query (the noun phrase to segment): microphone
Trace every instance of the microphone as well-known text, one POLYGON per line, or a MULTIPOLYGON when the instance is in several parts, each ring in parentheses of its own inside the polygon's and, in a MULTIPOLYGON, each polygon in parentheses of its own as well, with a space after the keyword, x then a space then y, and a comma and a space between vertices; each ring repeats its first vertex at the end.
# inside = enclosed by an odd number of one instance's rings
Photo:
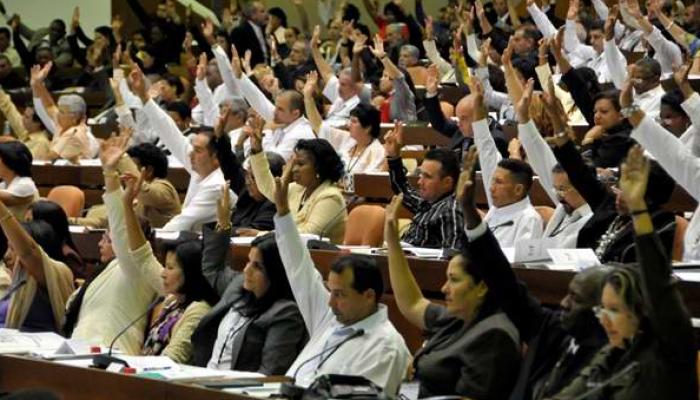
POLYGON ((300 398, 305 389, 299 386, 295 385, 299 371, 310 362, 322 356, 327 353, 329 353, 326 357, 322 359, 317 368, 319 368, 344 344, 351 340, 364 335, 365 333, 364 329, 359 329, 336 344, 325 349, 301 363, 293 375, 291 383, 283 383, 280 388, 280 393, 285 397, 293 399, 300 398))
POLYGON ((608 379, 599 384, 596 384, 596 386, 580 395, 574 398, 573 400, 585 400, 590 396, 598 393, 607 387, 611 384, 616 382, 621 379, 629 375, 637 372, 639 368, 639 361, 634 361, 629 363, 625 368, 618 372, 608 379))
POLYGON ((19 281, 14 285, 9 288, 5 295, 4 295, 0 298, 0 302, 4 302, 5 301, 9 298, 18 290, 27 283, 27 279, 25 278, 19 281))
POLYGON ((164 296, 160 296, 148 306, 146 311, 133 320, 116 335, 111 342, 107 354, 98 354, 93 357, 93 367, 101 369, 106 369, 110 364, 115 363, 123 364, 125 367, 129 367, 128 363, 121 359, 112 356, 113 348, 117 340, 130 328, 147 315, 152 312, 156 305, 164 300, 164 296))

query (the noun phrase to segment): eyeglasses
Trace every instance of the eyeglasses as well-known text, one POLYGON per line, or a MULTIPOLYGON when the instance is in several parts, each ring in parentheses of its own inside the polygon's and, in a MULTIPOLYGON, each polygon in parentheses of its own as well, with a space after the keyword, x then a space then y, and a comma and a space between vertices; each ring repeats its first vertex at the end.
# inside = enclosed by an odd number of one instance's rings
POLYGON ((594 306, 593 311, 596 317, 601 321, 604 316, 608 319, 611 320, 615 319, 620 315, 620 311, 608 309, 605 308, 600 306, 594 306))

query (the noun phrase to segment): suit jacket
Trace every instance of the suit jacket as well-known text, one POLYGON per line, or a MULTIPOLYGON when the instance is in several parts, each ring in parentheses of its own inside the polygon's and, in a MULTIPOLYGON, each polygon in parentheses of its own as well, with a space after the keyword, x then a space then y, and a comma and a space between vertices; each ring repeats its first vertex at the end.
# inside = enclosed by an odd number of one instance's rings
MULTIPOLYGON (((230 38, 230 42, 237 47, 236 48, 241 57, 244 55, 246 50, 251 50, 251 67, 261 63, 267 64, 270 57, 266 57, 265 53, 251 24, 248 20, 243 20, 238 26, 231 31, 230 38)), ((264 35, 265 30, 265 26, 261 27, 264 35)))
MULTIPOLYGON (((424 98, 423 103, 432 127, 443 135, 452 139, 449 148, 459 152, 460 160, 462 152, 468 150, 474 143, 473 138, 463 136, 463 135, 456 123, 445 118, 441 110, 438 96, 434 96, 424 98)), ((490 123, 490 130, 499 151, 504 158, 508 158, 507 145, 508 145, 504 135, 495 122, 490 123)))
MULTIPOLYGON (((309 338, 301 315, 295 302, 281 298, 264 312, 249 319, 235 337, 232 348, 232 359, 231 370, 255 371, 268 375, 282 375, 287 371, 309 338)), ((216 232, 205 226, 203 230, 203 260, 202 265, 203 273, 209 282, 221 296, 220 300, 202 319, 192 335, 193 355, 193 364, 204 368, 210 359, 221 321, 240 296, 243 284, 243 275, 232 270, 224 263, 229 246, 230 232, 216 232)))

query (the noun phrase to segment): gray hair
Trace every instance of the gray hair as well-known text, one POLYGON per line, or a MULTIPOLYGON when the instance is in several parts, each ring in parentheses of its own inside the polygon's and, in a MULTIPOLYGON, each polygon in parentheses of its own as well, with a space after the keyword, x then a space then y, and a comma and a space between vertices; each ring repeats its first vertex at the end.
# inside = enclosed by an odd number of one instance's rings
POLYGON ((406 51, 412 57, 417 60, 418 60, 420 56, 420 52, 418 48, 416 46, 409 44, 401 46, 401 51, 406 51))
POLYGON ((230 106, 231 114, 240 115, 242 116, 243 120, 247 119, 248 109, 248 105, 245 100, 238 98, 233 98, 226 101, 226 103, 230 106))
POLYGON ((81 117, 85 115, 87 110, 87 106, 85 100, 81 96, 74 94, 69 94, 61 96, 58 100, 58 106, 63 107, 69 112, 81 117))

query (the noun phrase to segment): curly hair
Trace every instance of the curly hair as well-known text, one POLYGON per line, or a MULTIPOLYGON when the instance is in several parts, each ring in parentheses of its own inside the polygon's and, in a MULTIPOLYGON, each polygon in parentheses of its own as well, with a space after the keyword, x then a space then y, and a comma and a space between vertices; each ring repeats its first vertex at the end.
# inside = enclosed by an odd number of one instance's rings
POLYGON ((314 169, 319 176, 321 181, 327 181, 336 182, 342 178, 345 173, 344 165, 342 161, 335 150, 328 141, 321 139, 303 139, 298 141, 295 147, 295 152, 305 151, 312 157, 314 165, 314 169))

